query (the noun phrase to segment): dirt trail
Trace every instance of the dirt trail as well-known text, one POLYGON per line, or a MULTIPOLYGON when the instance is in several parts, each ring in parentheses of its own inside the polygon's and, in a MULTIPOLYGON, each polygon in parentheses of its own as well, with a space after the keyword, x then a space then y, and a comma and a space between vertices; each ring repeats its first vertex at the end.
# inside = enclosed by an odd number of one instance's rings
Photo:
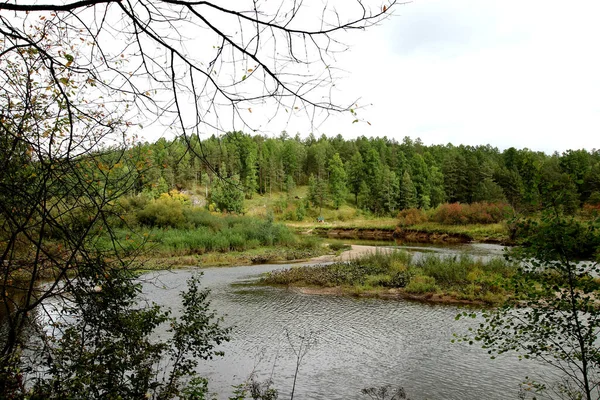
POLYGON ((360 245, 351 245, 351 249, 343 252, 338 256, 330 255, 326 255, 318 257, 313 258, 309 261, 314 262, 324 262, 347 261, 356 258, 369 253, 374 253, 378 251, 394 251, 390 249, 384 249, 380 247, 376 246, 360 245))

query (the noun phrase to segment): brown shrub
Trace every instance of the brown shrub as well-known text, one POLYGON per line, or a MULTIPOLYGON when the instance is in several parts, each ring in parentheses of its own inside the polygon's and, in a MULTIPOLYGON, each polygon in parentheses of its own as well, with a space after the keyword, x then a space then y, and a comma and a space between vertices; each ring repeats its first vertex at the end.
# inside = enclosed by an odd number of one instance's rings
POLYGON ((415 225, 420 223, 427 222, 428 218, 423 210, 415 208, 411 208, 409 209, 405 209, 399 212, 397 216, 398 220, 399 220, 398 225, 401 226, 406 226, 415 225))
POLYGON ((442 204, 436 209, 432 215, 431 220, 442 224, 453 225, 476 224, 486 224, 497 223, 507 218, 510 214, 510 206, 505 203, 490 203, 480 202, 482 203, 463 204, 457 203, 447 204, 442 204))

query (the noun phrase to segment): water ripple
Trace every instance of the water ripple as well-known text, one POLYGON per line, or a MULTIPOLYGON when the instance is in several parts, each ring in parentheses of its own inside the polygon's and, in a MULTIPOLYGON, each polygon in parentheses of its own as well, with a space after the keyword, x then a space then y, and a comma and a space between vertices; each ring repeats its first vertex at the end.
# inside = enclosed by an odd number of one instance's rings
MULTIPOLYGON (((491 361, 485 351, 475 346, 450 343, 453 332, 464 332, 477 321, 453 319, 459 311, 456 307, 424 304, 411 302, 331 296, 311 296, 280 288, 230 286, 283 266, 265 265, 259 266, 206 269, 201 282, 212 290, 210 298, 219 315, 225 315, 225 325, 234 326, 232 341, 222 346, 227 356, 202 364, 201 372, 210 379, 211 386, 224 400, 231 391, 231 386, 242 382, 253 372, 262 380, 271 377, 284 398, 289 397, 296 363, 292 345, 297 348, 301 341, 300 336, 315 335, 316 343, 305 355, 300 367, 295 396, 299 399, 361 399, 360 390, 365 387, 392 384, 404 386, 411 399, 450 400, 517 398, 518 385, 524 377, 546 372, 543 368, 532 362, 518 362, 514 358, 504 357, 491 361)), ((160 279, 167 289, 154 285, 144 286, 147 297, 166 304, 176 304, 176 296, 185 281, 195 270, 180 270, 161 275, 160 279)))

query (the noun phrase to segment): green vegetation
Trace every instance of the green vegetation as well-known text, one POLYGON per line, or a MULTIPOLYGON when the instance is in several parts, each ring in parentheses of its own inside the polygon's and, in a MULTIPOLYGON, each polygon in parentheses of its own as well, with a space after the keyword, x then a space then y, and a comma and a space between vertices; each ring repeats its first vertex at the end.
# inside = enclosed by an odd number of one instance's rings
POLYGON ((269 216, 257 217, 227 214, 217 214, 200 207, 193 206, 188 196, 177 191, 172 191, 155 199, 142 195, 122 198, 117 206, 124 218, 117 218, 112 223, 111 235, 101 235, 96 242, 97 249, 104 252, 117 247, 125 251, 138 249, 144 245, 146 256, 150 256, 155 260, 149 266, 160 266, 157 260, 178 257, 167 264, 208 265, 222 265, 240 262, 246 263, 307 258, 322 254, 326 250, 317 238, 296 236, 288 227, 280 223, 275 223, 269 216))
MULTIPOLYGON (((600 204, 600 155, 598 151, 577 150, 552 155, 511 148, 502 152, 489 146, 427 146, 407 138, 400 142, 383 138, 364 138, 346 140, 339 136, 331 138, 310 136, 305 139, 284 134, 276 138, 232 132, 220 137, 213 136, 202 141, 179 138, 137 145, 127 151, 144 159, 144 172, 131 188, 129 195, 160 199, 164 192, 175 190, 185 193, 193 204, 214 211, 273 218, 304 232, 314 228, 383 229, 393 231, 396 227, 413 232, 435 235, 458 236, 464 239, 508 243, 526 243, 527 230, 518 230, 518 221, 527 218, 539 219, 540 212, 550 207, 556 207, 567 214, 586 220, 598 215, 600 204), (211 165, 201 162, 193 154, 203 154, 211 165)), ((181 226, 181 217, 172 224, 181 226)))
POLYGON ((600 364, 598 335, 600 331, 600 283, 598 276, 600 269, 597 261, 575 261, 582 255, 599 259, 599 248, 598 221, 585 223, 557 212, 543 214, 540 221, 532 222, 531 231, 527 238, 529 245, 512 252, 511 257, 518 262, 520 272, 509 279, 507 288, 518 295, 501 306, 479 315, 464 313, 456 317, 470 316, 483 319, 471 334, 458 338, 471 344, 478 342, 494 357, 506 353, 515 353, 520 358, 534 358, 554 369, 560 375, 552 381, 536 381, 534 377, 527 377, 527 391, 557 393, 561 398, 590 400, 599 398, 600 364))
POLYGON ((511 236, 506 222, 513 212, 512 208, 507 203, 478 203, 466 204, 454 203, 452 204, 441 204, 437 207, 426 211, 415 208, 402 210, 398 215, 398 228, 395 234, 400 238, 409 238, 416 233, 421 233, 433 236, 438 235, 446 235, 461 236, 468 240, 500 242, 509 243, 511 236))
POLYGON ((462 300, 483 302, 493 304, 502 301, 512 293, 505 290, 506 283, 516 272, 515 266, 500 259, 492 259, 484 261, 465 255, 459 256, 449 256, 427 255, 415 260, 408 253, 401 251, 388 251, 370 254, 348 262, 339 262, 328 265, 312 266, 300 266, 271 272, 260 280, 260 284, 267 284, 293 286, 313 286, 325 288, 340 288, 343 292, 354 293, 391 293, 399 295, 408 294, 426 295, 421 298, 430 298, 435 294, 444 301, 462 300))
MULTIPOLYGON (((220 327, 221 321, 210 310, 210 303, 207 299, 208 291, 200 289, 199 277, 189 278, 187 290, 182 293, 183 310, 180 317, 171 317, 170 312, 155 305, 144 308, 138 306, 138 295, 142 285, 133 281, 128 273, 118 268, 101 268, 96 264, 90 264, 80 270, 79 278, 70 293, 73 305, 62 311, 73 321, 67 325, 58 320, 52 323, 53 330, 62 327, 64 331, 61 336, 52 338, 50 347, 40 343, 29 348, 40 355, 40 367, 43 372, 36 376, 31 386, 23 389, 23 398, 71 398, 75 394, 82 398, 97 398, 98 392, 105 393, 102 397, 118 399, 167 398, 181 398, 198 384, 202 383, 195 370, 203 360, 224 354, 215 347, 229 340, 230 328, 220 327), (159 339, 152 333, 162 324, 168 325, 168 339, 159 339), (165 373, 164 362, 169 362, 169 370, 165 373)), ((206 385, 195 388, 206 392, 206 385)), ((16 374, 8 379, 19 379, 17 370, 16 374)))
MULTIPOLYGON (((531 215, 549 207, 558 207, 569 215, 594 213, 600 201, 600 151, 573 150, 551 155, 524 149, 510 148, 502 152, 490 146, 423 145, 420 141, 406 138, 401 142, 384 138, 364 138, 346 140, 342 137, 291 137, 284 133, 276 138, 232 132, 220 137, 214 136, 201 141, 179 138, 169 141, 162 139, 153 144, 142 144, 130 151, 145 155, 148 170, 136 185, 135 192, 145 192, 157 197, 161 192, 157 187, 164 183, 168 189, 186 190, 204 198, 207 205, 216 209, 240 212, 245 208, 220 204, 221 177, 240 183, 234 186, 238 193, 243 191, 246 199, 253 199, 258 195, 270 197, 285 193, 285 207, 280 207, 281 213, 274 211, 276 218, 290 220, 312 219, 301 210, 315 207, 321 212, 340 209, 347 205, 371 216, 395 216, 399 211, 414 208, 426 211, 447 203, 432 221, 448 224, 464 224, 498 222, 498 215, 531 215), (466 210, 460 208, 473 203, 498 205, 498 210, 473 208, 466 210), (191 154, 204 154, 210 165, 199 162, 191 154), (293 191, 298 187, 305 188, 302 196, 293 191), (186 154, 186 147, 194 150, 186 154)), ((246 211, 253 205, 245 203, 246 211)))

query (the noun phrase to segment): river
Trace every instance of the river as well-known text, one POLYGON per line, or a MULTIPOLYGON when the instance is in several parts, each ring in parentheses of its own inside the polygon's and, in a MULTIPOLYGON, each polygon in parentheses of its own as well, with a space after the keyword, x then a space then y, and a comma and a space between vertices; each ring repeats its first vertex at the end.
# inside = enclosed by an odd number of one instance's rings
MULTIPOLYGON (((315 339, 300 364, 295 393, 296 399, 362 399, 361 388, 390 384, 403 386, 411 400, 517 399, 520 382, 527 376, 543 379, 551 374, 548 368, 532 361, 519 361, 513 356, 502 356, 494 360, 479 346, 451 342, 454 333, 464 333, 480 321, 469 319, 454 320, 461 309, 454 306, 425 304, 416 302, 321 295, 308 295, 281 288, 249 286, 243 284, 257 279, 265 272, 291 266, 282 264, 200 269, 182 269, 145 275, 143 292, 149 300, 176 308, 179 292, 185 289, 185 281, 193 274, 203 272, 202 284, 211 290, 210 299, 217 314, 223 316, 225 325, 233 327, 231 342, 221 346, 226 356, 204 363, 200 372, 210 380, 209 388, 225 400, 232 391, 232 386, 243 382, 253 371, 260 381, 271 377, 282 399, 289 398, 297 359, 292 348, 308 342, 299 338, 309 336, 315 339)), ((456 254, 463 252, 485 257, 502 255, 502 247, 493 245, 419 246, 404 246, 417 257, 425 252, 456 254)))

